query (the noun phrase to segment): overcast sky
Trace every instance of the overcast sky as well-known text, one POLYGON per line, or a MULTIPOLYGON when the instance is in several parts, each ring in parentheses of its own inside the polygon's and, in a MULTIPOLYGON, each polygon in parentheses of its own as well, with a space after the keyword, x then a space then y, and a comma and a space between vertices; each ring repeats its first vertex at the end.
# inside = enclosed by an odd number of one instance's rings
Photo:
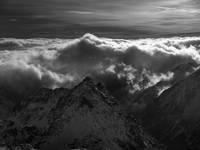
POLYGON ((108 31, 112 29, 116 31, 121 29, 128 30, 138 30, 146 32, 169 33, 177 33, 200 32, 200 0, 0 0, 0 34, 2 35, 14 33, 19 34, 19 33, 28 34, 32 32, 41 32, 50 33, 51 29, 54 32, 61 32, 68 29, 78 31, 83 28, 87 28, 89 30, 90 27, 108 31))

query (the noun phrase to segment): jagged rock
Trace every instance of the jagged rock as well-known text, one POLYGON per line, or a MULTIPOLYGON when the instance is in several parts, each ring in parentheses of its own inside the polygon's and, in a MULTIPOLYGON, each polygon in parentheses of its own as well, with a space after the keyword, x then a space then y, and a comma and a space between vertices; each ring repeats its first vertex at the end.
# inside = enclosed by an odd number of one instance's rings
POLYGON ((154 114, 152 118, 150 118, 151 124, 146 125, 146 126, 152 134, 161 140, 168 145, 168 149, 172 150, 179 149, 183 149, 192 150, 200 148, 200 134, 198 134, 200 130, 199 122, 200 122, 200 94, 200 70, 198 70, 192 74, 174 85, 170 88, 163 92, 157 99, 158 105, 157 109, 154 110, 153 114, 154 114))
POLYGON ((139 150, 146 149, 151 150, 160 149, 158 142, 153 138, 144 132, 142 128, 133 117, 122 113, 119 106, 114 98, 108 94, 104 88, 98 84, 95 83, 91 78, 87 77, 79 84, 70 90, 63 89, 49 90, 45 89, 35 94, 27 100, 28 103, 23 104, 22 110, 17 113, 16 117, 12 117, 15 123, 12 127, 6 129, 3 134, 12 139, 15 137, 15 140, 9 140, 11 144, 19 140, 17 145, 25 143, 23 142, 28 142, 36 148, 44 150, 52 150, 56 149, 60 150, 80 148, 96 150, 104 150, 108 149, 113 150, 130 150, 134 149, 139 150), (23 132, 22 140, 15 135, 23 132), (14 130, 16 134, 10 133, 10 130, 14 130))

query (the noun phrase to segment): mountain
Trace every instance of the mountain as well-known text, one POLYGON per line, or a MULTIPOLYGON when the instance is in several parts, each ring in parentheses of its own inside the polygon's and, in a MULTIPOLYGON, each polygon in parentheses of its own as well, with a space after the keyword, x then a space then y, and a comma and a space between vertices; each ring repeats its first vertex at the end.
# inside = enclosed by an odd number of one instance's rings
POLYGON ((0 87, 0 120, 2 120, 6 118, 11 115, 12 109, 13 109, 15 105, 14 102, 16 98, 11 94, 8 93, 10 92, 3 87, 0 87))
POLYGON ((176 83, 180 82, 186 78, 191 74, 197 70, 198 66, 196 63, 193 62, 182 64, 176 66, 169 71, 173 74, 173 78, 169 80, 163 81, 161 81, 154 85, 150 87, 143 90, 141 90, 135 93, 134 94, 131 98, 128 103, 127 111, 130 112, 139 120, 146 126, 147 123, 147 125, 151 122, 152 117, 150 116, 155 116, 154 111, 158 109, 159 105, 158 102, 158 98, 163 92, 171 87, 173 87, 176 83))
POLYGON ((91 78, 87 77, 78 85, 71 89, 59 88, 54 90, 45 88, 39 89, 15 106, 13 102, 14 99, 2 89, 0 92, 0 105, 3 118, 0 123, 0 146, 5 146, 11 150, 17 147, 26 150, 36 148, 42 150, 55 150, 75 149, 102 150, 106 149, 121 150, 130 150, 134 149, 139 150, 155 150, 164 148, 158 143, 164 143, 169 150, 174 150, 178 149, 185 150, 196 150, 200 149, 200 117, 200 93, 200 70, 195 70, 199 67, 194 63, 188 63, 177 66, 170 71, 174 73, 174 80, 162 81, 153 86, 138 92, 133 96, 133 100, 126 105, 121 105, 119 101, 110 95, 101 83, 95 83, 91 78), (13 110, 16 113, 8 113, 13 110))
POLYGON ((196 62, 188 62, 190 63, 181 64, 175 67, 171 70, 174 74, 174 77, 173 84, 183 79, 189 75, 197 70, 199 66, 196 62))
POLYGON ((200 71, 197 64, 190 62, 192 63, 181 64, 171 69, 171 71, 174 75, 174 79, 167 81, 162 81, 153 86, 135 93, 131 101, 129 101, 127 108, 125 108, 126 113, 130 114, 130 115, 135 117, 148 133, 157 138, 160 142, 166 144, 169 150, 174 150, 179 149, 183 150, 194 149, 199 149, 200 141, 198 141, 200 134, 198 134, 200 130, 200 103, 199 101, 200 97, 199 93, 200 75, 200 71))
POLYGON ((200 130, 200 69, 186 77, 173 85, 173 86, 164 91, 161 95, 154 99, 156 102, 156 106, 154 106, 154 109, 148 117, 149 124, 147 125, 144 124, 145 128, 153 135, 159 139, 168 146, 168 149, 173 150, 177 149, 188 150, 195 150, 200 149, 200 140, 199 142, 200 136, 199 132, 200 130))
POLYGON ((72 89, 67 89, 61 88, 53 90, 42 88, 27 99, 26 102, 21 103, 21 110, 17 110, 16 115, 5 121, 1 131, 1 145, 6 146, 10 149, 13 149, 18 146, 29 144, 38 149, 45 150, 52 150, 56 149, 58 150, 77 149, 100 150, 154 150, 161 149, 161 145, 153 138, 145 132, 132 115, 123 113, 120 106, 117 102, 117 100, 108 94, 104 87, 100 83, 96 84, 91 78, 87 77, 79 84, 72 89))

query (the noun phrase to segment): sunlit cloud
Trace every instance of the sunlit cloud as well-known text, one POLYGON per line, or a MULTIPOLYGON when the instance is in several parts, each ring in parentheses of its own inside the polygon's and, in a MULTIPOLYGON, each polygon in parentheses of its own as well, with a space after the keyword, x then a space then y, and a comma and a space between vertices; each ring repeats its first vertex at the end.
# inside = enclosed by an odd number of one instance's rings
POLYGON ((97 80, 103 82, 111 92, 115 95, 128 93, 131 94, 155 85, 161 81, 170 82, 181 79, 190 74, 197 69, 197 65, 188 65, 188 69, 183 72, 177 71, 175 68, 180 65, 191 63, 192 64, 200 64, 200 55, 199 51, 200 45, 200 37, 180 37, 168 38, 146 39, 131 40, 117 39, 99 38, 91 34, 87 34, 82 37, 77 39, 26 39, 12 39, 8 38, 0 39, 0 83, 11 88, 19 93, 24 93, 27 91, 35 90, 35 88, 44 87, 52 88, 61 87, 65 87, 70 88, 82 80, 86 76, 91 76, 97 80))

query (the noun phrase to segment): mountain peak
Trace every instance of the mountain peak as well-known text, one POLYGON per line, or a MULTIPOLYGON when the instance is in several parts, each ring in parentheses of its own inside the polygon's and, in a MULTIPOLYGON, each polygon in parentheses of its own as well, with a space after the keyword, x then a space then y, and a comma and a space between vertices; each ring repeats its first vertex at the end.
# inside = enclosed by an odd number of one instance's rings
POLYGON ((86 77, 81 81, 83 82, 81 82, 72 89, 74 90, 79 89, 84 90, 82 89, 87 89, 94 88, 96 86, 95 82, 92 78, 87 76, 88 77, 86 77))
POLYGON ((106 89, 103 84, 99 83, 97 83, 90 77, 85 77, 82 82, 75 87, 74 87, 72 91, 73 91, 72 94, 73 95, 76 97, 78 96, 82 97, 82 96, 86 97, 91 100, 92 104, 93 103, 96 101, 97 103, 101 101, 102 100, 108 104, 108 103, 110 104, 114 102, 111 102, 113 98, 108 93, 106 89))
POLYGON ((21 135, 22 131, 26 132, 26 137, 13 135, 9 127, 3 132, 6 137, 10 137, 10 139, 2 137, 6 143, 8 141, 12 145, 19 145, 24 144, 25 141, 37 148, 52 149, 52 145, 61 149, 75 149, 81 147, 88 149, 102 149, 121 150, 129 148, 134 149, 147 149, 158 146, 157 141, 145 133, 137 122, 131 120, 126 118, 119 109, 119 106, 113 102, 113 97, 108 94, 103 84, 96 84, 91 77, 86 77, 81 83, 74 88, 70 90, 68 94, 66 95, 65 89, 58 89, 58 92, 51 90, 43 95, 42 93, 37 93, 40 95, 33 95, 34 101, 29 101, 29 105, 22 109, 18 116, 15 119, 18 124, 10 128, 21 135), (32 139, 29 141, 26 139, 32 139), (34 135, 33 138, 30 136, 34 135))
POLYGON ((83 83, 95 84, 94 83, 94 82, 92 78, 88 76, 84 78, 82 82, 83 83))

